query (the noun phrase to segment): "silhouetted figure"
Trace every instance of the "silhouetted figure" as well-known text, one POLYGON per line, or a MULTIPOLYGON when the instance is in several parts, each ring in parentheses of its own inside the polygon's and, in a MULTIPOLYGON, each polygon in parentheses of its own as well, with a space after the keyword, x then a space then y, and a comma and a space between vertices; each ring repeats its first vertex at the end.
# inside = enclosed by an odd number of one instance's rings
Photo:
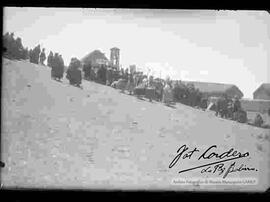
POLYGON ((52 67, 52 62, 53 64, 52 60, 53 62, 53 53, 51 50, 50 52, 47 59, 47 66, 52 67))
POLYGON ((61 69, 61 70, 64 74, 64 69, 65 65, 64 67, 64 61, 61 54, 59 56, 59 65, 61 69))
POLYGON ((103 64, 98 70, 97 72, 97 76, 98 82, 105 85, 106 83, 106 75, 107 73, 106 72, 107 70, 103 64))
POLYGON ((83 67, 84 77, 86 80, 90 80, 91 76, 91 68, 92 70, 91 64, 83 64, 83 67))
POLYGON ((22 41, 20 37, 16 38, 16 39, 14 43, 14 49, 12 50, 14 54, 16 60, 17 59, 23 59, 23 53, 24 49, 22 43, 22 41))
POLYGON ((235 96, 233 102, 233 112, 239 112, 237 111, 241 110, 241 104, 239 100, 238 96, 235 96))
POLYGON ((33 50, 31 49, 29 53, 30 62, 36 64, 40 63, 39 62, 39 56, 41 51, 40 49, 40 45, 36 46, 33 50))
POLYGON ((91 81, 95 81, 96 79, 96 73, 95 69, 91 67, 90 74, 90 79, 91 81))
POLYGON ((123 79, 128 80, 129 75, 128 70, 128 68, 126 68, 124 72, 123 79))
POLYGON ((38 45, 33 49, 32 54, 32 61, 34 64, 38 64, 39 60, 39 56, 41 51, 40 46, 41 45, 38 45))
POLYGON ((81 65, 80 61, 76 58, 72 58, 67 71, 66 78, 69 80, 70 84, 75 86, 80 87, 80 86, 82 79, 81 70, 79 69, 81 66, 81 65))
POLYGON ((257 114, 254 121, 254 125, 258 127, 261 127, 263 123, 263 119, 260 114, 257 114))
POLYGON ((222 119, 223 118, 227 118, 228 116, 228 106, 229 100, 226 94, 222 94, 224 95, 218 99, 216 105, 216 114, 217 116, 220 115, 222 119))
POLYGON ((62 57, 57 53, 56 52, 53 58, 52 62, 51 77, 56 80, 61 81, 62 77, 63 79, 64 67, 64 63, 62 57))
POLYGON ((51 68, 52 66, 51 71, 51 75, 52 79, 56 79, 56 76, 57 72, 56 74, 57 70, 57 59, 55 58, 58 58, 58 53, 55 53, 53 57, 52 56, 52 61, 51 66, 52 64, 51 68))
POLYGON ((135 86, 134 75, 135 74, 131 73, 130 72, 128 80, 127 87, 128 90, 130 95, 133 93, 135 86))
POLYGON ((114 81, 113 76, 113 69, 109 67, 108 66, 106 73, 106 85, 112 86, 111 85, 113 82, 114 81))
POLYGON ((34 63, 33 54, 33 50, 31 48, 29 51, 29 61, 32 63, 34 63))
POLYGON ((44 65, 44 61, 46 60, 45 48, 43 48, 41 53, 40 54, 39 58, 40 56, 40 64, 43 65, 44 65))
POLYGON ((166 105, 170 105, 173 101, 173 95, 171 81, 169 77, 168 78, 167 76, 165 85, 163 89, 163 93, 162 102, 166 104, 166 105))
POLYGON ((200 108, 204 109, 203 110, 207 109, 208 103, 207 102, 207 98, 201 98, 200 103, 200 108))

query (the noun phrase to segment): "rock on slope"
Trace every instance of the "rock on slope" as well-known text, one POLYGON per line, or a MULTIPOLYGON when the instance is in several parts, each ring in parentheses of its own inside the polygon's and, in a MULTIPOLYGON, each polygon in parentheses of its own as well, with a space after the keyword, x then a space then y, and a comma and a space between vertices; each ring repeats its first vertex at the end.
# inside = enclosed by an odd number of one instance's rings
MULTIPOLYGON (((270 141, 269 130, 257 128, 212 116, 211 114, 179 104, 175 109, 167 107, 160 103, 152 103, 124 94, 112 88, 83 80, 83 90, 69 85, 65 79, 62 83, 51 80, 49 67, 36 65, 23 61, 14 61, 3 59, 2 96, 2 160, 6 165, 1 171, 1 179, 4 187, 68 188, 121 189, 150 189, 183 190, 263 190, 269 187, 269 180, 270 154, 269 147, 270 141), (176 185, 171 183, 174 178, 208 178, 223 177, 218 172, 212 173, 203 173, 202 168, 178 174, 178 171, 217 161, 219 160, 214 158, 203 160, 198 160, 198 156, 211 145, 218 145, 210 151, 221 153, 232 148, 242 153, 249 152, 249 157, 235 160, 238 167, 243 163, 247 166, 255 168, 259 171, 240 171, 229 174, 227 178, 255 178, 259 181, 257 185, 176 185), (178 148, 185 144, 191 149, 197 148, 200 152, 195 152, 190 158, 180 159, 173 168, 169 168, 170 163, 176 155, 178 148)), ((224 162, 224 166, 228 167, 233 161, 224 162)))

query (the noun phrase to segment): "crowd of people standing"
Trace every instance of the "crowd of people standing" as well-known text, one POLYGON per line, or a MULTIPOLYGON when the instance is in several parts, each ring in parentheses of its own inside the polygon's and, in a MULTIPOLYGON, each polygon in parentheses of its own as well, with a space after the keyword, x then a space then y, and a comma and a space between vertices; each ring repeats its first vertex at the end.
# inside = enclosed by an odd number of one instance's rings
POLYGON ((42 51, 39 44, 35 47, 32 49, 28 50, 28 48, 23 46, 22 41, 20 37, 15 38, 14 33, 11 33, 7 32, 3 37, 3 53, 4 57, 6 57, 10 59, 23 60, 29 60, 31 63, 45 65, 44 62, 46 59, 45 48, 42 48, 42 51))
POLYGON ((10 33, 8 32, 3 35, 3 56, 8 58, 10 59, 14 59, 18 60, 22 59, 25 60, 29 58, 29 53, 28 48, 24 48, 20 37, 15 38, 14 33, 10 33))
POLYGON ((52 79, 58 80, 60 81, 63 77, 63 76, 65 69, 64 61, 61 54, 57 53, 52 54, 54 53, 51 50, 48 56, 47 62, 47 66, 51 67, 51 75, 52 79))
MULTIPOLYGON (((66 70, 66 77, 71 85, 80 87, 83 78, 89 80, 105 85, 116 87, 118 85, 122 92, 126 90, 132 95, 143 96, 147 98, 151 101, 154 99, 169 104, 179 102, 194 107, 205 109, 209 106, 209 98, 204 97, 202 93, 191 84, 185 84, 180 81, 172 81, 169 77, 164 80, 160 78, 154 78, 151 74, 150 76, 146 75, 142 72, 130 71, 128 68, 119 70, 104 64, 96 66, 89 64, 82 64, 80 60, 72 57, 70 63, 66 70)), ((15 38, 13 33, 6 32, 3 36, 3 56, 12 59, 21 60, 19 59, 27 60, 35 64, 45 65, 45 62, 47 58, 47 66, 51 68, 51 78, 59 81, 63 78, 65 71, 64 61, 61 54, 50 51, 49 55, 46 57, 45 48, 41 48, 39 44, 32 49, 29 50, 22 45, 22 41, 20 37, 15 38)), ((217 116, 221 116, 223 118, 237 120, 240 122, 246 122, 247 117, 247 113, 242 109, 241 104, 238 98, 228 98, 226 94, 218 98, 214 105, 214 110, 217 116)), ((260 127, 263 123, 263 118, 258 114, 255 119, 255 125, 260 127)), ((270 108, 268 113, 270 114, 270 108)))
POLYGON ((90 64, 83 64, 82 68, 84 73, 84 79, 94 81, 102 84, 112 86, 121 89, 123 93, 126 89, 130 94, 134 94, 140 96, 144 96, 151 101, 154 99, 158 101, 162 101, 166 103, 181 102, 188 105, 193 106, 201 106, 200 103, 202 98, 202 94, 193 86, 187 86, 179 81, 173 83, 173 82, 169 77, 165 80, 160 78, 155 78, 151 75, 149 76, 142 73, 144 72, 129 71, 129 68, 118 70, 109 66, 102 65, 95 67, 90 64))
MULTIPOLYGON (((131 94, 142 95, 146 97, 151 101, 154 99, 165 102, 165 103, 178 102, 195 107, 197 106, 206 108, 205 103, 203 106, 203 102, 202 94, 191 84, 186 85, 180 81, 176 81, 172 82, 169 78, 165 80, 146 75, 142 72, 131 72, 127 67, 126 69, 122 68, 118 70, 107 65, 102 64, 98 66, 94 66, 90 64, 83 64, 76 58, 72 58, 66 72, 66 77, 70 82, 70 84, 78 86, 81 84, 82 77, 87 80, 91 80, 104 85, 114 85, 115 82, 120 82, 122 91, 127 90, 131 94), (83 72, 82 76, 81 68, 83 72)), ((47 58, 47 66, 51 67, 51 78, 60 81, 64 77, 65 67, 63 59, 61 54, 50 52, 46 58, 45 48, 41 48, 39 44, 32 49, 24 48, 20 38, 14 38, 14 33, 6 33, 4 36, 4 48, 6 48, 5 55, 13 59, 29 59, 30 63, 45 65, 44 63, 47 58)))

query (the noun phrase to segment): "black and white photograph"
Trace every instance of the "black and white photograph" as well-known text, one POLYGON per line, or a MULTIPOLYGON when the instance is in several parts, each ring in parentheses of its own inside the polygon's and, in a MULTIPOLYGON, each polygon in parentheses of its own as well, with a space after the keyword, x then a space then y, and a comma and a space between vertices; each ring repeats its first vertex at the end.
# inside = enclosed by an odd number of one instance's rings
POLYGON ((263 10, 215 10, 161 9, 92 8, 31 7, 3 7, 1 111, 1 189, 32 189, 95 190, 152 191, 233 192, 264 192, 269 189, 270 177, 270 13, 263 10))

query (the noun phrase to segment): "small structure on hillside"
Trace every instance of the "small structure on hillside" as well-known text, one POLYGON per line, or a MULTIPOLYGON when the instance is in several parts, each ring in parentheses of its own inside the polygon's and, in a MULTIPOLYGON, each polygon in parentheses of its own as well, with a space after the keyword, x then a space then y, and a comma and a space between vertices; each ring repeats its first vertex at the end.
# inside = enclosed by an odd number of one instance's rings
POLYGON ((253 95, 253 99, 257 99, 270 100, 270 83, 265 83, 261 84, 254 92, 253 95))

